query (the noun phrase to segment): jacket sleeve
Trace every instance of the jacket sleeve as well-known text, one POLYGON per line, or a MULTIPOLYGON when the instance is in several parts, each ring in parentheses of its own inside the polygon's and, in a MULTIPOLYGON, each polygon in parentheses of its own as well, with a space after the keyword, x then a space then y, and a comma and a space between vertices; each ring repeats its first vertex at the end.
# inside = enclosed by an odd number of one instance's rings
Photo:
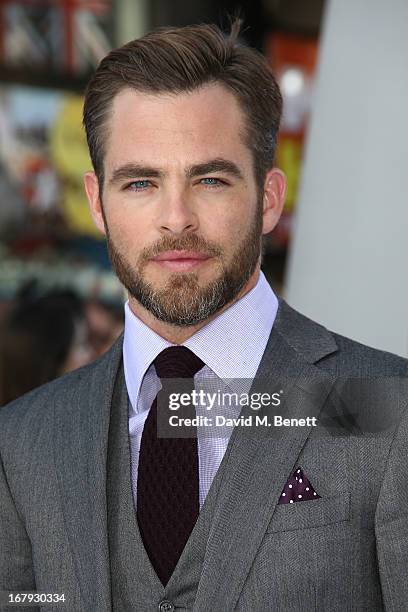
POLYGON ((31 547, 30 541, 23 523, 16 509, 6 476, 2 460, 0 455, 0 591, 10 591, 35 590, 35 583, 32 560, 31 547))
POLYGON ((387 612, 395 612, 407 609, 408 593, 408 436, 408 417, 406 413, 399 425, 392 443, 377 506, 375 520, 375 526, 377 553, 384 606, 387 612))

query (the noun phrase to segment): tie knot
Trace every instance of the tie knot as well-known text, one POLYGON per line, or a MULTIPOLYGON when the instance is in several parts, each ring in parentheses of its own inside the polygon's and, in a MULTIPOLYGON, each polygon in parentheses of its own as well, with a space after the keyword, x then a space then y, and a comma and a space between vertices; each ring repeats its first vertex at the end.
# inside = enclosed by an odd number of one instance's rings
POLYGON ((158 355, 154 361, 154 365, 159 378, 193 378, 196 373, 206 364, 189 349, 183 346, 176 346, 174 347, 170 347, 164 350, 158 355))

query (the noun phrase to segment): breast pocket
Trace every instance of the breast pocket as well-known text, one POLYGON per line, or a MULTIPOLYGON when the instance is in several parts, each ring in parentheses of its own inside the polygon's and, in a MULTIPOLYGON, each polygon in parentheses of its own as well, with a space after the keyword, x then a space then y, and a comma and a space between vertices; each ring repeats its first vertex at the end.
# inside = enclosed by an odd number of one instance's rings
POLYGON ((297 502, 290 504, 283 504, 277 506, 267 529, 267 533, 272 533, 317 527, 347 521, 350 519, 350 493, 344 492, 334 496, 315 500, 297 502))

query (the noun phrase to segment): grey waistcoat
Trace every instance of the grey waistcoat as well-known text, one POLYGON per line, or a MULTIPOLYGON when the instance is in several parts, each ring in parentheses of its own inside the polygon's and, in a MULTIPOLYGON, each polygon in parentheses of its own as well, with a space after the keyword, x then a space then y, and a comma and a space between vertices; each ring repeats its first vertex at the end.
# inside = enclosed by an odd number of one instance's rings
POLYGON ((129 403, 122 365, 119 369, 112 400, 108 448, 107 483, 108 535, 109 545, 113 612, 157 612, 161 601, 169 601, 174 605, 176 610, 192 610, 200 578, 216 498, 226 461, 221 464, 188 542, 165 589, 153 569, 142 542, 138 526, 131 485, 131 462, 128 426, 128 409, 129 403))

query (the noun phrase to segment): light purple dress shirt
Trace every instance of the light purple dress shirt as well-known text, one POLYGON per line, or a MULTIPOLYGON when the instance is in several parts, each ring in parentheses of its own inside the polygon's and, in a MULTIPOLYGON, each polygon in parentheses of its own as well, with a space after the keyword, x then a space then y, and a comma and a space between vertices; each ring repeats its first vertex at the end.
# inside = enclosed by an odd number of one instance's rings
MULTIPOLYGON (((203 388, 203 382, 213 381, 214 388, 248 393, 253 379, 257 371, 275 319, 278 307, 277 298, 261 271, 255 287, 240 299, 183 343, 206 364, 194 378, 195 389, 203 388)), ((132 485, 134 500, 136 506, 138 461, 141 440, 145 419, 161 385, 152 362, 162 350, 174 345, 164 339, 135 316, 126 301, 125 308, 125 324, 123 352, 125 378, 130 402, 129 417, 129 426, 132 472, 132 485)), ((227 431, 222 437, 208 436, 198 436, 200 509, 201 509, 227 447, 231 431, 227 431)))

